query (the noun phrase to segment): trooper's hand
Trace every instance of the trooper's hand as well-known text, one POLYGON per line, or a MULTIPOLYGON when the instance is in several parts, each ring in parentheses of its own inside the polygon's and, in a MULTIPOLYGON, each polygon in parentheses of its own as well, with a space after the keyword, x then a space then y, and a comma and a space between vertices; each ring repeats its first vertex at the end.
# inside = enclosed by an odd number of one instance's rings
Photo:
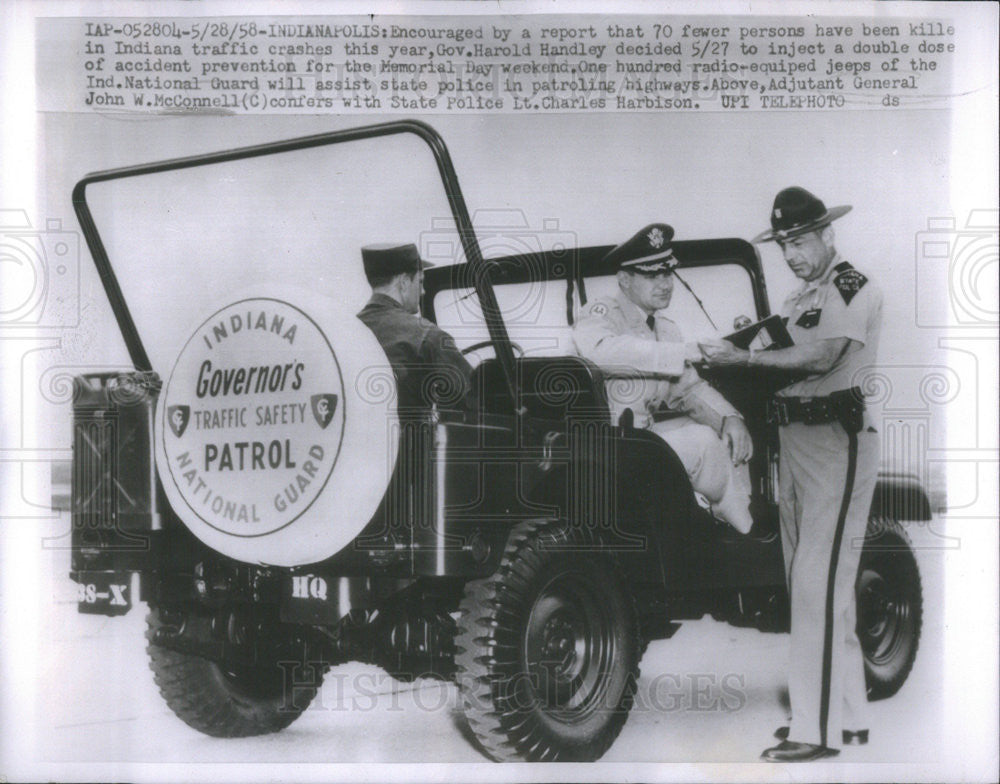
POLYGON ((727 340, 705 341, 698 344, 707 364, 711 366, 745 365, 749 356, 749 352, 736 346, 727 340))
POLYGON ((751 458, 753 451, 752 438, 743 420, 736 416, 729 416, 724 419, 722 430, 722 437, 728 446, 733 465, 740 465, 747 462, 751 458))

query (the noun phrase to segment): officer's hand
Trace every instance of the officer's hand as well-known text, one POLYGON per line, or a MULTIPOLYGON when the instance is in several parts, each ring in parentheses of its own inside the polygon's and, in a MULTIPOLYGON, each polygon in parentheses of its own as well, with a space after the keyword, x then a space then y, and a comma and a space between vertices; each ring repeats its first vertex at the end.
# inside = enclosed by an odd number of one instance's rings
POLYGON ((731 458, 734 465, 739 465, 747 462, 752 455, 753 451, 752 439, 746 425, 740 417, 734 416, 729 416, 724 419, 722 430, 722 437, 729 448, 731 458))
POLYGON ((746 365, 750 353, 746 350, 737 348, 734 344, 726 340, 712 341, 699 342, 699 347, 705 358, 705 362, 710 366, 719 366, 746 365))
POLYGON ((689 363, 694 364, 701 363, 704 359, 702 352, 698 344, 696 343, 685 343, 685 360, 689 363))

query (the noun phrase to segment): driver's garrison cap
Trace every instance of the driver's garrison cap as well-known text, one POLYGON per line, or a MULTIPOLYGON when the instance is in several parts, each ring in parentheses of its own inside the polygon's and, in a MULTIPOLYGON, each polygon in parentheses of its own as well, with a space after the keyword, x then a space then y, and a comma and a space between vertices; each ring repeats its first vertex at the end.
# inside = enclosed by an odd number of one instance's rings
POLYGON ((645 227, 629 239, 609 252, 603 259, 614 263, 617 269, 649 275, 672 270, 679 263, 674 255, 671 243, 675 230, 669 225, 662 223, 655 223, 645 227))
POLYGON ((413 272, 435 266, 421 258, 416 245, 409 243, 404 244, 394 243, 383 243, 364 246, 361 250, 365 274, 370 279, 376 277, 413 272))

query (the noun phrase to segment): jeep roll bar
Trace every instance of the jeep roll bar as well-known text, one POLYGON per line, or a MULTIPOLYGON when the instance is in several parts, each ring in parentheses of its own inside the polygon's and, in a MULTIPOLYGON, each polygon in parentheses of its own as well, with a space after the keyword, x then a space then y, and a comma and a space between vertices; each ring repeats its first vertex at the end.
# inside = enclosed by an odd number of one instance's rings
POLYGON ((467 261, 468 270, 482 308, 489 335, 499 360, 512 406, 515 400, 515 361, 510 339, 501 315, 491 281, 491 266, 484 261, 450 156, 442 137, 430 126, 417 120, 401 120, 215 152, 90 173, 76 184, 72 192, 73 207, 133 363, 137 370, 148 371, 153 369, 127 304, 86 200, 86 187, 94 183, 201 166, 404 133, 415 134, 430 147, 437 165, 467 261))

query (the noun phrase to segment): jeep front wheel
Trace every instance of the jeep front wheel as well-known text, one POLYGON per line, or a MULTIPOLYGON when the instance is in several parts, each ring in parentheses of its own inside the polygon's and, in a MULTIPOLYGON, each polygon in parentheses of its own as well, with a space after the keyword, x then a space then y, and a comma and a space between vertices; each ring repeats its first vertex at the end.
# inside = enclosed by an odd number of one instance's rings
POLYGON ((155 642, 159 629, 178 630, 183 625, 196 626, 204 622, 203 618, 167 612, 159 608, 152 608, 147 618, 147 649, 151 669, 162 696, 173 713, 194 729, 214 737, 248 737, 281 731, 297 719, 315 696, 324 674, 317 669, 312 683, 295 683, 286 688, 286 662, 278 655, 264 656, 252 662, 220 663, 196 654, 165 647, 155 642))
POLYGON ((922 593, 920 576, 914 552, 908 536, 895 520, 877 517, 870 520, 860 564, 857 585, 857 632, 863 654, 869 700, 883 699, 896 694, 907 678, 916 658, 922 624, 922 593))
POLYGON ((514 530, 496 574, 467 584, 456 642, 457 679, 469 725, 485 752, 495 760, 560 761, 592 761, 601 757, 619 734, 631 708, 637 676, 640 646, 635 610, 610 557, 585 537, 545 523, 526 523, 514 530))

